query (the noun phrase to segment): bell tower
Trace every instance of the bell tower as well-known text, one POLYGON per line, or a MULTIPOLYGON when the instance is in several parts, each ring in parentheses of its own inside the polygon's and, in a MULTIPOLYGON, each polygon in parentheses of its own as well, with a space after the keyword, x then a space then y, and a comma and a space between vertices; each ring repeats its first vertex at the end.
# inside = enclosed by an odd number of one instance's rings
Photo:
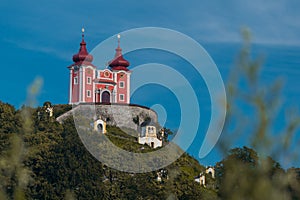
POLYGON ((129 104, 130 102, 130 79, 131 71, 127 69, 130 64, 127 60, 123 58, 121 46, 120 48, 120 33, 118 36, 118 46, 117 46, 115 55, 114 59, 109 62, 109 66, 114 75, 115 82, 117 83, 116 86, 116 92, 115 99, 114 99, 116 103, 124 104, 129 104))
POLYGON ((77 54, 73 55, 73 61, 74 63, 70 66, 68 67, 70 71, 69 105, 70 104, 84 103, 93 102, 94 100, 94 86, 93 81, 95 77, 96 71, 96 67, 92 64, 93 58, 93 56, 89 54, 86 47, 86 43, 84 39, 84 28, 82 28, 82 40, 80 44, 79 52, 77 54))

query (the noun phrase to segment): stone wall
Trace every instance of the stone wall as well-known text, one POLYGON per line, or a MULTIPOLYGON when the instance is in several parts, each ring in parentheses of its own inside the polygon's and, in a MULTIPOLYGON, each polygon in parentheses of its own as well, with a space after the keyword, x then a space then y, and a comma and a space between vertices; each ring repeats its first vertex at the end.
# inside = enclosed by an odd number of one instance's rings
POLYGON ((121 128, 126 128, 130 129, 137 130, 137 124, 134 123, 133 118, 139 117, 139 124, 150 118, 152 122, 157 124, 158 120, 157 119, 157 115, 155 111, 149 108, 143 106, 131 104, 127 105, 128 104, 95 104, 97 105, 91 104, 81 104, 76 106, 71 110, 58 117, 57 120, 58 122, 62 123, 64 120, 66 118, 74 113, 77 117, 80 113, 80 115, 86 118, 90 118, 95 120, 97 119, 101 119, 107 122, 108 125, 113 125, 117 126, 121 128))

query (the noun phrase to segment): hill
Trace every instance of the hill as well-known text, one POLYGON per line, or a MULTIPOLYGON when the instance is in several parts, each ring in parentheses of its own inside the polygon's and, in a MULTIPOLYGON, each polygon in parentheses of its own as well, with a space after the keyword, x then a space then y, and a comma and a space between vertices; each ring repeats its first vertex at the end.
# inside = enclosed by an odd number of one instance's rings
MULTIPOLYGON (((103 164, 96 159, 87 151, 77 133, 72 116, 66 118, 62 124, 54 119, 72 108, 68 105, 54 105, 54 114, 51 118, 44 107, 33 108, 25 107, 17 110, 11 105, 0 102, 0 199, 140 199, 279 199, 300 199, 300 168, 283 169, 280 164, 268 156, 261 156, 253 149, 246 147, 238 147, 230 150, 224 158, 215 165, 215 180, 207 173, 205 188, 195 181, 195 177, 205 170, 204 166, 186 153, 170 165, 156 171, 145 173, 129 173, 118 171, 103 164)), ((147 146, 138 144, 134 136, 128 135, 116 126, 107 126, 107 138, 117 146, 125 150, 135 152, 149 152, 154 150, 147 146)))
MULTIPOLYGON (((24 107, 19 110, 16 110, 8 104, 1 103, 1 129, 0 133, 1 145, 1 163, 11 163, 10 165, 1 165, 1 183, 2 193, 7 195, 7 198, 14 198, 22 195, 27 199, 61 199, 65 197, 73 197, 77 199, 165 199, 169 198, 186 199, 217 199, 217 192, 212 188, 204 188, 194 181, 194 177, 205 169, 198 161, 185 153, 175 162, 163 169, 156 171, 140 174, 128 173, 117 171, 104 165, 94 158, 84 147, 76 131, 72 117, 67 118, 62 124, 58 123, 54 118, 70 109, 70 105, 58 105, 54 106, 54 116, 50 118, 42 106, 36 109, 24 107), (161 180, 158 179, 158 172, 161 172, 161 180), (15 138, 23 138, 16 143, 15 138)), ((138 144, 135 137, 128 135, 116 126, 109 126, 107 136, 116 146, 135 152, 140 152, 142 148, 144 152, 153 151, 150 147, 138 144)))

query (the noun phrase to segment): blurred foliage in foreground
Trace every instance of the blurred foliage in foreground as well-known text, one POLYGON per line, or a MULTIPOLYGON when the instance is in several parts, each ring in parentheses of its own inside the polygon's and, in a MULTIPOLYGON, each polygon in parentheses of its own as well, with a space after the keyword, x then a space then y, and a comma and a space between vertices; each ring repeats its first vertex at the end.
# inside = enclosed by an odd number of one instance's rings
POLYGON ((285 119, 282 115, 281 96, 282 81, 276 80, 268 85, 261 78, 262 58, 258 58, 252 59, 249 31, 245 29, 243 33, 244 39, 243 46, 230 75, 228 79, 227 90, 228 103, 227 108, 228 112, 223 136, 219 144, 221 151, 227 155, 221 162, 216 163, 216 168, 218 179, 219 196, 223 199, 228 199, 232 200, 239 199, 282 199, 286 200, 291 199, 300 199, 300 187, 299 183, 300 173, 300 168, 291 168, 285 171, 277 161, 284 161, 286 165, 293 162, 296 163, 299 161, 299 151, 295 141, 297 138, 295 134, 299 127, 299 116, 296 109, 286 111, 285 119), (231 149, 230 148, 241 141, 249 145, 252 149, 246 147, 231 149))

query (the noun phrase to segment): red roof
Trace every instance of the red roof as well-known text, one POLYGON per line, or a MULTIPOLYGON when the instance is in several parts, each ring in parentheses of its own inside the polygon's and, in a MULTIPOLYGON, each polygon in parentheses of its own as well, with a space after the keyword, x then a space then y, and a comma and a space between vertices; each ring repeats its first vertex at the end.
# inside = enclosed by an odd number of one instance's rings
POLYGON ((117 46, 116 51, 115 58, 113 60, 109 62, 109 66, 110 66, 112 70, 121 70, 128 71, 127 67, 131 64, 127 61, 127 60, 123 58, 122 51, 122 49, 120 47, 120 41, 118 41, 118 48, 117 46))
POLYGON ((86 42, 84 40, 84 34, 82 34, 82 40, 80 44, 80 48, 78 53, 74 55, 73 56, 73 60, 76 65, 83 64, 87 64, 91 65, 92 60, 93 62, 93 57, 92 55, 88 53, 86 46, 86 42))

